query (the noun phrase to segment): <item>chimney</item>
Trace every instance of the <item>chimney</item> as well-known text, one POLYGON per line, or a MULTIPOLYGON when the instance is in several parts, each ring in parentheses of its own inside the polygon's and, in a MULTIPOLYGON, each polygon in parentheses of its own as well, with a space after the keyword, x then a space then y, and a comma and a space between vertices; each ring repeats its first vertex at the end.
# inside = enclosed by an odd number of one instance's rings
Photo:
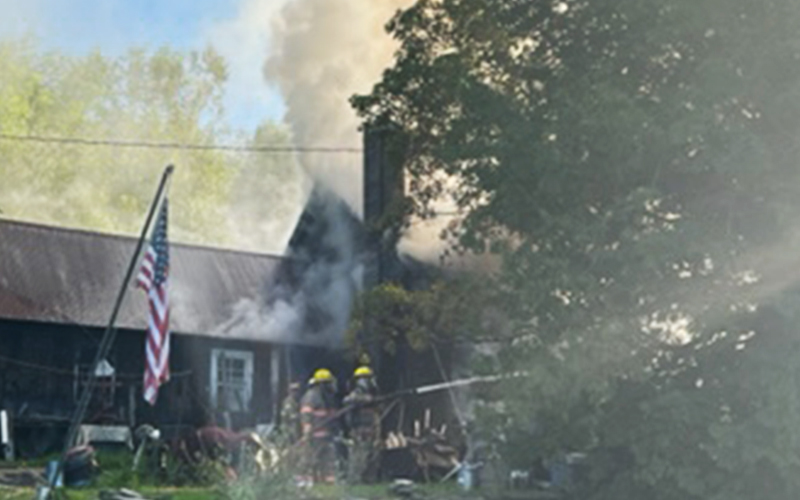
POLYGON ((397 239, 398 228, 393 217, 401 215, 405 192, 403 171, 404 149, 398 135, 393 133, 387 127, 372 127, 366 126, 363 133, 364 150, 363 201, 364 224, 367 232, 367 261, 364 277, 364 289, 369 289, 381 283, 395 278, 396 256, 395 246, 397 239))

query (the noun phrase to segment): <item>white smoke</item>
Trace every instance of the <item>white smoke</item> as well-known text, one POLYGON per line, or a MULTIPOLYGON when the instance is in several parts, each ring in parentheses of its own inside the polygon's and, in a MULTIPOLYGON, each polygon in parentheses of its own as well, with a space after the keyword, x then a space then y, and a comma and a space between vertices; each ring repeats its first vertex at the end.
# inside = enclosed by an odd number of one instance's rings
POLYGON ((221 334, 239 337, 257 337, 265 340, 282 341, 333 347, 341 345, 347 325, 354 296, 360 289, 363 270, 359 233, 360 229, 357 220, 345 203, 328 191, 318 187, 314 191, 307 207, 305 218, 301 220, 301 229, 282 264, 282 268, 268 285, 265 295, 256 300, 250 299, 242 300, 235 306, 233 318, 219 329, 221 334))
MULTIPOLYGON (((286 110, 285 119, 298 146, 319 146, 345 148, 360 148, 362 141, 358 129, 359 121, 349 104, 349 98, 356 93, 368 92, 379 79, 383 70, 391 64, 396 45, 384 30, 384 25, 398 9, 410 5, 410 0, 292 0, 271 21, 269 53, 263 66, 267 83, 276 87, 284 99, 286 110)), ((263 337, 303 342, 323 338, 328 345, 340 344, 347 324, 353 299, 360 287, 363 267, 352 215, 362 216, 363 162, 361 154, 310 153, 299 156, 300 162, 315 184, 331 191, 349 206, 347 210, 326 194, 310 200, 311 210, 320 225, 309 233, 316 240, 289 250, 288 257, 294 262, 304 263, 296 282, 288 286, 278 284, 269 291, 266 301, 243 301, 237 308, 238 321, 231 331, 254 332, 263 337)))
MULTIPOLYGON (((277 86, 286 104, 285 118, 298 144, 337 147, 360 147, 359 120, 349 104, 349 98, 355 94, 369 92, 374 84, 378 82, 384 69, 391 65, 397 44, 383 29, 396 11, 411 4, 411 0, 295 0, 288 3, 274 20, 270 45, 271 51, 264 66, 267 81, 277 86)), ((357 214, 362 215, 362 162, 360 154, 310 154, 300 158, 305 168, 313 177, 343 198, 357 214)))
POLYGON ((263 122, 265 118, 279 120, 283 112, 283 106, 280 95, 272 85, 267 85, 263 78, 262 67, 265 55, 270 49, 271 24, 287 0, 241 0, 235 17, 219 20, 207 26, 200 35, 203 42, 211 45, 224 57, 227 64, 228 76, 225 95, 225 108, 236 118, 243 119, 248 126, 254 126, 263 122), (266 111, 270 117, 258 115, 266 111))
MULTIPOLYGON (((385 31, 385 25, 398 10, 409 7, 414 0, 289 0, 277 14, 264 0, 249 0, 242 12, 249 18, 233 25, 248 29, 264 29, 264 18, 269 17, 270 35, 266 44, 268 48, 262 69, 267 85, 278 90, 283 99, 286 111, 284 118, 298 146, 320 146, 338 148, 360 148, 362 144, 358 118, 348 102, 351 96, 369 92, 392 62, 398 44, 385 31)), ((323 210, 327 230, 319 237, 323 247, 330 249, 337 255, 334 259, 289 254, 289 258, 308 258, 310 263, 291 290, 281 287, 271 289, 266 302, 258 300, 242 302, 237 308, 237 329, 270 338, 299 340, 317 325, 309 325, 309 318, 327 318, 323 334, 332 344, 339 342, 348 322, 351 304, 360 284, 363 267, 356 236, 350 229, 347 211, 335 209, 333 203, 323 210)), ((363 160, 361 154, 308 153, 299 156, 300 163, 316 184, 321 185, 338 195, 359 218, 363 215, 363 160)), ((437 237, 442 225, 434 223, 434 231, 421 229, 404 248, 433 261, 443 247, 437 237)), ((259 37, 243 37, 254 41, 259 37)))

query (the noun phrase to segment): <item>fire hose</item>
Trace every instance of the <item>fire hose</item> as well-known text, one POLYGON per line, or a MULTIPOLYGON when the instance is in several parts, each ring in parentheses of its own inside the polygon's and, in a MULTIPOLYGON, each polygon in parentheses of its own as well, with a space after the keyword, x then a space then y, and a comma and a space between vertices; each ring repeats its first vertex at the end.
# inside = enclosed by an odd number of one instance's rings
MULTIPOLYGON (((361 401, 350 404, 338 410, 324 419, 312 428, 308 434, 313 434, 313 432, 324 429, 327 425, 339 418, 354 410, 366 407, 374 406, 389 400, 393 400, 410 396, 416 396, 459 387, 463 387, 478 384, 498 382, 504 380, 528 376, 528 372, 515 372, 510 374, 495 375, 489 376, 479 376, 404 389, 387 394, 379 396, 367 401, 361 401)), ((304 436, 292 447, 296 447, 306 442, 308 437, 304 436)))

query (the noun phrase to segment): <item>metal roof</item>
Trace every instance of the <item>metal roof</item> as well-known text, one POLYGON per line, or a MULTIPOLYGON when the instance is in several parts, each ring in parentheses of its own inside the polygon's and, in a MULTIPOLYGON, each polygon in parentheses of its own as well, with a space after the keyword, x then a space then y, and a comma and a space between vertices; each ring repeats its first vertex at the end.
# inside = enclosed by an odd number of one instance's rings
MULTIPOLYGON (((0 318, 101 327, 106 325, 136 243, 135 238, 0 219, 0 318)), ((275 256, 171 243, 170 280, 171 326, 174 333, 268 342, 319 344, 319 340, 311 338, 291 338, 280 334, 261 332, 256 325, 251 330, 226 328, 240 303, 255 302, 269 294, 269 289, 286 258, 275 256)), ((144 293, 131 283, 116 324, 120 328, 145 330, 147 305, 144 293)))

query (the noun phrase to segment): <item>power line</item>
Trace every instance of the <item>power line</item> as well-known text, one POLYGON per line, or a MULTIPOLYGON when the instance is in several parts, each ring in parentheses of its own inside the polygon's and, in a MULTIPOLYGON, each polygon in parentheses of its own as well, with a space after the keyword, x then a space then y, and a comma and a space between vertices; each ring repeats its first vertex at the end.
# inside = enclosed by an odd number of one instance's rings
MULTIPOLYGON (((57 375, 74 376, 75 374, 74 370, 65 369, 24 361, 9 357, 0 355, 0 363, 5 363, 19 367, 41 372, 49 373, 57 375)), ((142 374, 122 373, 115 373, 116 379, 124 379, 137 380, 142 378, 142 374)), ((192 374, 191 369, 179 372, 175 372, 170 375, 171 379, 187 377, 192 374)))
POLYGON ((360 154, 364 150, 354 147, 329 147, 307 146, 281 146, 271 145, 257 146, 200 144, 194 143, 159 142, 117 140, 91 139, 86 138, 70 137, 35 136, 31 135, 25 136, 6 134, 0 134, 0 140, 28 142, 90 146, 123 147, 128 148, 151 149, 198 150, 209 150, 230 151, 254 153, 313 153, 360 154))

